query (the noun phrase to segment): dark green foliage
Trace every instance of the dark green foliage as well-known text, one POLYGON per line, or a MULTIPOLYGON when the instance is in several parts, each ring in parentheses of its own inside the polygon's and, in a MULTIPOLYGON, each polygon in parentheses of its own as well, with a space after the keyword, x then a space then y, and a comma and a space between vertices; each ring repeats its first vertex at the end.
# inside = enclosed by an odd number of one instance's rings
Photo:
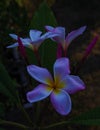
POLYGON ((17 102, 17 89, 16 91, 17 85, 14 81, 14 80, 11 79, 7 71, 2 63, 0 63, 0 93, 1 93, 8 97, 12 99, 12 101, 17 102))
POLYGON ((55 26, 57 25, 57 23, 53 13, 49 7, 48 6, 46 2, 43 2, 35 13, 31 22, 29 29, 37 29, 42 31, 45 32, 44 26, 48 25, 55 26))
POLYGON ((100 125, 100 107, 96 107, 98 108, 95 108, 87 112, 83 113, 80 115, 72 119, 71 122, 72 123, 86 125, 100 125))

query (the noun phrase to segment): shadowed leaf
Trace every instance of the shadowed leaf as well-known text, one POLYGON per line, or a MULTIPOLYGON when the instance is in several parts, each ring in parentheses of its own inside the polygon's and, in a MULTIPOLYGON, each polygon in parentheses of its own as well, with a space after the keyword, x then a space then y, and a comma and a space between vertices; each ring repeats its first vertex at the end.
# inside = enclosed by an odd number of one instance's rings
POLYGON ((17 97, 16 88, 17 84, 11 79, 6 69, 2 63, 0 63, 0 88, 1 86, 0 91, 2 91, 3 95, 5 93, 6 96, 11 96, 14 98, 11 98, 17 102, 17 97))

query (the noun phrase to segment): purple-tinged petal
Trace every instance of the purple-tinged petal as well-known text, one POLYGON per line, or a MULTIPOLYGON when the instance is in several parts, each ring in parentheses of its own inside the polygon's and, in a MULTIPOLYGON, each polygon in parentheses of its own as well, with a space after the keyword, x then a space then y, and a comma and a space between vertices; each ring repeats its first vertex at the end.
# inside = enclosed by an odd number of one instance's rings
POLYGON ((65 40, 65 28, 61 27, 56 27, 52 32, 56 34, 57 34, 59 35, 53 38, 52 39, 57 42, 62 44, 65 40))
POLYGON ((72 41, 73 40, 80 35, 82 35, 86 28, 86 26, 82 26, 84 27, 80 27, 80 28, 69 33, 66 38, 66 43, 69 45, 72 41))
POLYGON ((40 45, 43 41, 44 40, 40 38, 36 40, 31 42, 32 45, 36 45, 38 48, 40 45))
POLYGON ((58 90, 58 92, 52 92, 50 96, 51 101, 53 106, 58 113, 62 115, 66 115, 69 114, 70 110, 71 112, 71 100, 69 94, 62 90, 58 90))
POLYGON ((54 27, 50 26, 45 26, 45 29, 48 31, 53 31, 54 27))
POLYGON ((23 38, 21 39, 23 43, 27 44, 28 42, 28 44, 32 42, 30 38, 23 38))
POLYGON ((41 39, 46 40, 44 39, 51 38, 58 36, 58 34, 56 33, 49 32, 45 33, 45 34, 41 36, 41 39))
MULTIPOLYGON (((31 44, 24 39, 22 38, 19 39, 22 41, 23 46, 28 47, 30 48, 31 44)), ((7 46, 7 48, 12 48, 20 46, 19 45, 17 41, 16 43, 15 43, 11 45, 7 46)))
POLYGON ((52 89, 51 89, 47 86, 43 84, 38 85, 35 89, 31 90, 33 91, 28 92, 26 96, 27 96, 27 100, 31 103, 39 101, 44 99, 50 95, 52 91, 52 89))
POLYGON ((48 32, 51 32, 58 35, 53 37, 55 38, 51 38, 52 40, 58 42, 59 43, 63 43, 65 39, 65 28, 63 27, 58 27, 54 28, 50 26, 45 26, 45 27, 48 32))
POLYGON ((64 78, 64 77, 70 73, 69 64, 69 59, 67 58, 60 58, 58 59, 57 59, 54 65, 54 75, 55 81, 58 80, 60 80, 64 78))
POLYGON ((6 47, 7 48, 11 48, 18 47, 18 42, 15 43, 6 47))
POLYGON ((58 33, 63 40, 65 40, 65 28, 63 27, 56 27, 53 31, 54 33, 58 33))
POLYGON ((27 38, 21 38, 21 40, 24 46, 29 48, 32 49, 33 49, 33 47, 31 43, 32 43, 31 39, 27 38))
POLYGON ((41 34, 42 34, 42 32, 37 30, 30 30, 29 34, 32 41, 35 41, 39 39, 41 34))
POLYGON ((15 34, 9 34, 9 36, 16 40, 18 39, 18 36, 15 34))
POLYGON ((85 85, 84 82, 78 76, 74 76, 74 75, 67 75, 66 78, 64 79, 64 81, 61 82, 64 82, 66 86, 64 88, 65 91, 68 92, 69 94, 72 94, 74 93, 81 90, 84 90, 85 89, 85 85), (66 82, 66 83, 65 82, 66 82))
POLYGON ((52 85, 51 84, 53 81, 52 77, 48 70, 45 68, 39 67, 35 65, 29 65, 28 67, 27 65, 27 70, 30 75, 35 79, 40 82, 48 85, 52 85))

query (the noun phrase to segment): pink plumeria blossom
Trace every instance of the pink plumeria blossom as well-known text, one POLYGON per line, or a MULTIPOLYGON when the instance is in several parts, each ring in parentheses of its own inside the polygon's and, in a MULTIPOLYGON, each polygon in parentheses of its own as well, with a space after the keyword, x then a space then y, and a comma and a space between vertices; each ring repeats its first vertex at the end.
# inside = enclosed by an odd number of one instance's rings
MULTIPOLYGON (((29 34, 30 38, 20 38, 24 46, 34 50, 37 50, 43 41, 48 38, 54 38, 52 37, 56 36, 58 35, 50 32, 44 33, 46 34, 40 35, 43 33, 41 31, 35 30, 30 30, 29 34)), ((7 46, 7 48, 11 48, 16 47, 19 45, 18 42, 18 36, 15 34, 10 34, 10 35, 13 39, 17 40, 17 42, 11 45, 7 46)))
POLYGON ((59 35, 51 39, 55 41, 56 41, 56 42, 61 44, 64 51, 66 51, 70 43, 77 37, 82 34, 83 34, 84 30, 85 32, 86 26, 80 27, 80 28, 69 33, 68 34, 65 38, 65 28, 63 27, 55 27, 55 28, 51 26, 45 26, 46 30, 49 32, 51 32, 55 34, 57 33, 59 35))
POLYGON ((36 88, 31 91, 27 93, 27 100, 31 103, 33 103, 44 99, 49 96, 50 96, 50 99, 53 106, 58 113, 62 115, 67 115, 71 110, 72 102, 71 104, 71 99, 69 94, 72 94, 80 90, 86 89, 85 88, 85 86, 83 82, 78 76, 70 75, 69 63, 69 59, 64 57, 62 58, 60 58, 55 61, 53 68, 54 73, 54 77, 53 78, 49 71, 45 68, 39 67, 35 65, 31 65, 27 66, 27 70, 28 72, 32 77, 33 78, 39 82, 41 83, 36 87, 36 88))

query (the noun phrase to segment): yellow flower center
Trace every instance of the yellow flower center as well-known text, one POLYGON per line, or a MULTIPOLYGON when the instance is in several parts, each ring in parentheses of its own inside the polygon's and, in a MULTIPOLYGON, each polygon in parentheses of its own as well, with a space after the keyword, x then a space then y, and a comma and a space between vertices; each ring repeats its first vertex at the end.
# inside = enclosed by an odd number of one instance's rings
POLYGON ((57 76, 54 81, 50 84, 51 85, 49 86, 55 90, 60 89, 64 87, 64 82, 61 82, 60 78, 57 76))
POLYGON ((54 81, 52 81, 48 79, 47 81, 49 84, 49 89, 53 89, 53 91, 55 91, 57 93, 60 91, 58 90, 64 88, 65 84, 63 81, 61 81, 59 76, 58 76, 56 77, 55 77, 54 81))

